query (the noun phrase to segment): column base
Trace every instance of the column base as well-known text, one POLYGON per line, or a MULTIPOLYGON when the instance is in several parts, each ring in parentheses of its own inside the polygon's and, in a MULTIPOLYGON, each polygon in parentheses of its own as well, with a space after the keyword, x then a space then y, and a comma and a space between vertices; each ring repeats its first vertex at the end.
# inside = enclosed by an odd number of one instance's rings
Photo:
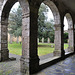
POLYGON ((61 50, 55 50, 53 53, 54 56, 61 56, 61 50))
POLYGON ((1 60, 1 49, 0 51, 0 62, 1 60))
POLYGON ((29 59, 28 59, 21 57, 20 62, 20 71, 23 73, 25 73, 25 75, 29 75, 29 59))
POLYGON ((9 50, 7 49, 2 49, 0 55, 1 53, 1 61, 4 61, 9 60, 9 50))
POLYGON ((68 52, 74 52, 74 47, 68 47, 68 52))
POLYGON ((30 58, 30 74, 31 74, 35 73, 39 71, 39 60, 40 60, 38 56, 35 57, 33 58, 34 57, 30 58))
POLYGON ((20 70, 21 72, 26 74, 27 75, 35 73, 39 70, 39 58, 35 58, 37 57, 28 59, 21 57, 20 62, 20 66, 21 66, 20 70))

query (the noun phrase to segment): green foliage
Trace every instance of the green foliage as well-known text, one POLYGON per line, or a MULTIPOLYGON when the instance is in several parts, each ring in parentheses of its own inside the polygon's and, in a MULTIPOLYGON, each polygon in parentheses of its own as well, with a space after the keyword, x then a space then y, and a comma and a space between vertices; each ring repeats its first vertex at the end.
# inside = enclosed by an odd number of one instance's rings
POLYGON ((9 33, 14 35, 18 37, 18 36, 22 36, 22 10, 20 6, 19 5, 18 9, 14 10, 13 9, 9 16, 9 27, 8 25, 9 29, 9 33))
POLYGON ((68 44, 64 44, 64 49, 67 49, 69 47, 68 44))
MULTIPOLYGON (((40 38, 40 42, 42 37, 45 38, 45 43, 47 40, 47 38, 50 38, 51 42, 54 42, 54 27, 53 20, 47 21, 47 16, 48 8, 43 2, 42 5, 40 7, 38 14, 39 15, 38 20, 38 38, 40 38)), ((13 10, 12 11, 10 14, 9 19, 9 33, 15 35, 16 37, 21 36, 22 36, 22 10, 20 6, 17 8, 19 9, 13 10)))
POLYGON ((38 16, 39 14, 38 21, 38 38, 42 38, 42 36, 45 40, 46 43, 48 37, 49 38, 50 38, 52 43, 53 41, 54 43, 54 27, 53 20, 47 21, 47 17, 48 7, 44 4, 43 3, 40 7, 39 12, 38 16))
POLYGON ((68 43, 68 33, 64 33, 64 43, 68 43))
POLYGON ((12 44, 8 44, 8 48, 10 52, 10 53, 18 55, 22 55, 22 44, 21 44, 14 42, 12 44))
POLYGON ((40 7, 38 14, 39 15, 38 20, 38 37, 43 37, 43 35, 42 35, 45 27, 45 23, 46 19, 47 19, 46 14, 48 10, 46 6, 42 3, 42 5, 40 7))

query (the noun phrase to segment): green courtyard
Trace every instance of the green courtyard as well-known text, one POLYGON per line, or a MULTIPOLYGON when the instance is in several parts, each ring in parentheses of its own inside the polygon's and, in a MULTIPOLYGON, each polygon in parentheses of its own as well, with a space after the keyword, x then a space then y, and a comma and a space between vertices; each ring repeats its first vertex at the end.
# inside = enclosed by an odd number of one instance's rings
MULTIPOLYGON (((54 44, 43 43, 39 43, 38 46, 38 55, 40 56, 48 54, 53 52, 54 50, 54 44)), ((8 44, 8 48, 10 53, 18 55, 21 55, 22 53, 22 44, 14 42, 12 44, 8 44)), ((64 49, 67 49, 68 48, 68 44, 64 44, 64 49)))

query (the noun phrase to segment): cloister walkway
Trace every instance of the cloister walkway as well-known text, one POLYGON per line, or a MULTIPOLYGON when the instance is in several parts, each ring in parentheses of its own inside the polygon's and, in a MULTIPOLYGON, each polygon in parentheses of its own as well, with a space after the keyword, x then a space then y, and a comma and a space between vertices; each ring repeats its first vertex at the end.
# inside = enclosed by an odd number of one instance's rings
MULTIPOLYGON (((49 67, 48 67, 36 74, 33 75, 75 75, 75 55, 73 55, 69 57, 64 60, 61 61, 49 67)), ((24 75, 26 74, 20 73, 20 60, 19 62, 20 56, 12 54, 10 54, 10 57, 14 57, 17 59, 13 61, 0 62, 0 75, 24 75)))

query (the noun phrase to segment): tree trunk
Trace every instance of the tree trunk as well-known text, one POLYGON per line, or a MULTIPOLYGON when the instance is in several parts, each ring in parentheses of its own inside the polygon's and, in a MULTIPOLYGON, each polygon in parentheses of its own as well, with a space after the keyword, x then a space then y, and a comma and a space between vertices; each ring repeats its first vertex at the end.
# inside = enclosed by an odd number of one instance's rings
POLYGON ((10 39, 9 43, 12 44, 12 39, 13 35, 11 33, 10 35, 10 39))
POLYGON ((16 43, 19 43, 19 37, 17 35, 17 39, 16 43))

